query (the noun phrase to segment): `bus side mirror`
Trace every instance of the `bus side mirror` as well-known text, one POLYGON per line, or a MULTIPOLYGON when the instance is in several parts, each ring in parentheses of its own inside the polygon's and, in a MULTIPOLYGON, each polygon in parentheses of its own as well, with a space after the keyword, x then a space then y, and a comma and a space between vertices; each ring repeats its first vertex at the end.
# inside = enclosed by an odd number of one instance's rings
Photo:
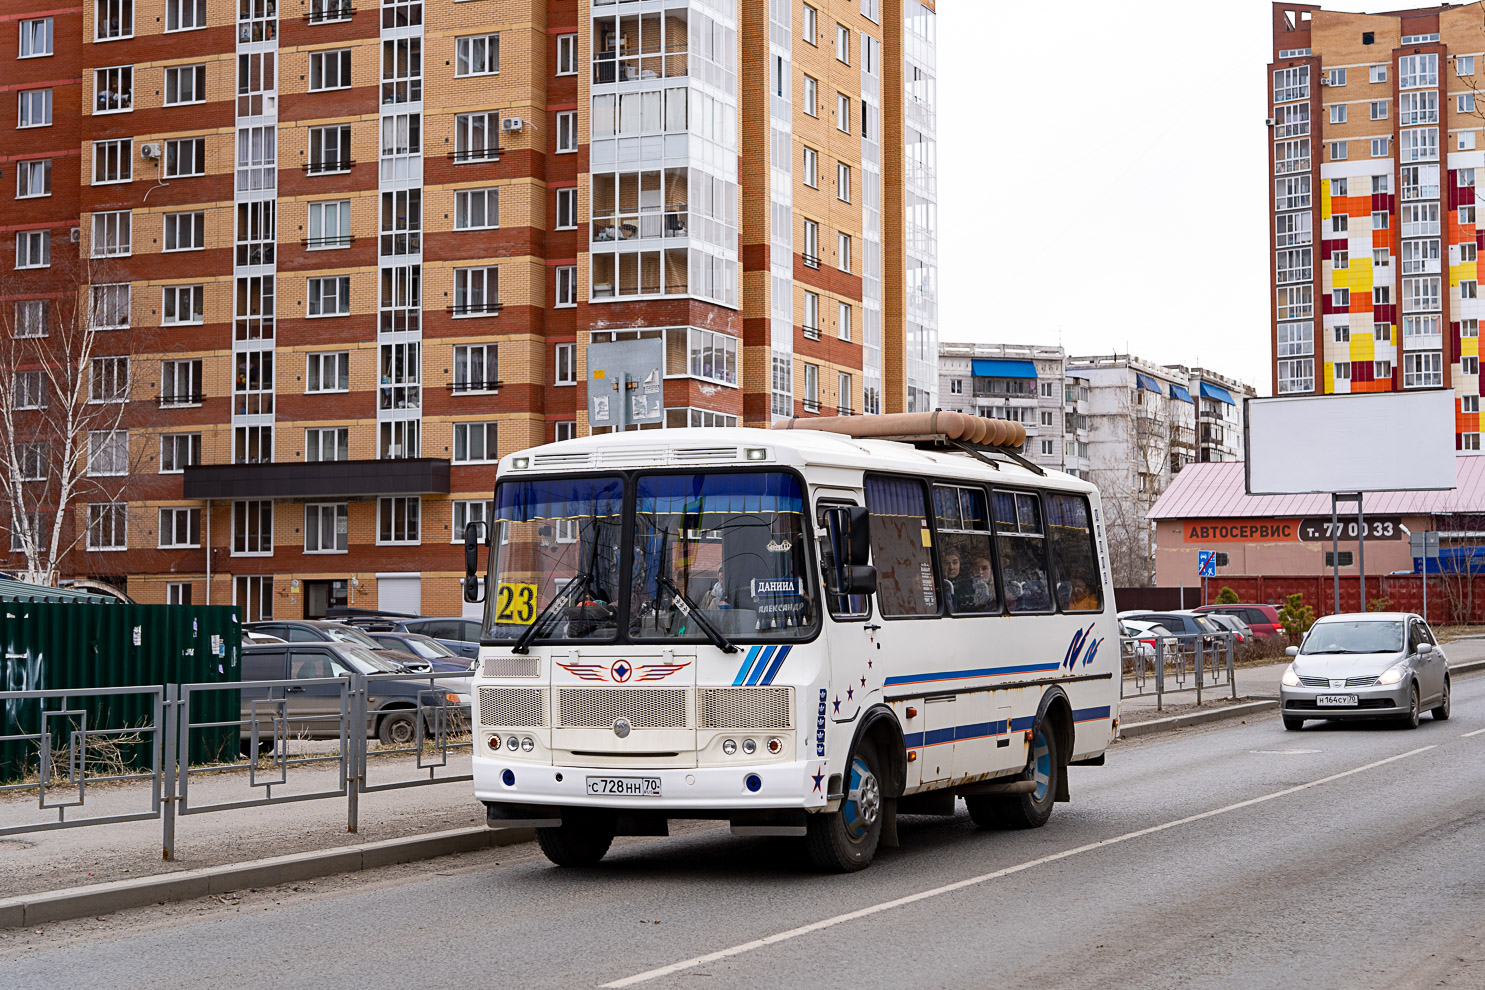
POLYGON ((833 506, 824 510, 823 519, 833 566, 832 573, 827 575, 830 593, 840 595, 870 595, 877 590, 877 570, 868 564, 870 549, 868 509, 857 506, 833 506))
POLYGON ((466 602, 478 603, 484 600, 484 586, 477 575, 478 565, 478 554, 480 545, 487 541, 487 525, 483 520, 470 521, 466 526, 464 536, 465 540, 464 551, 466 573, 463 582, 463 597, 466 602))

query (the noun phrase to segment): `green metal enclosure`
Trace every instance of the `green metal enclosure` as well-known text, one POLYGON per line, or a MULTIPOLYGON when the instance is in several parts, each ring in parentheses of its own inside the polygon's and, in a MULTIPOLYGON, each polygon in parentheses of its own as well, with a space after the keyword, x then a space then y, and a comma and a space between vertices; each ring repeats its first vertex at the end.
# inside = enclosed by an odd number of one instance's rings
MULTIPOLYGON (((221 683, 241 681, 241 630, 237 606, 130 605, 90 596, 57 596, 13 594, 10 588, 0 587, 0 640, 6 653, 0 664, 0 691, 76 689, 190 683, 221 683)), ((153 720, 153 702, 149 695, 68 699, 67 710, 85 712, 88 729, 148 727, 153 720)), ((239 743, 237 726, 192 731, 189 756, 192 763, 237 759, 239 743)), ((206 691, 192 700, 191 722, 236 721, 240 716, 239 691, 206 691)), ((38 748, 34 741, 0 742, 0 783, 17 780, 38 767, 38 748)), ((41 701, 11 699, 0 705, 0 736, 39 732, 41 701)), ((149 769, 153 741, 148 731, 126 737, 107 755, 132 769, 149 769)), ((82 719, 70 714, 47 719, 55 751, 66 748, 69 730, 78 728, 82 719)), ((61 711, 61 699, 46 699, 46 711, 61 711)))

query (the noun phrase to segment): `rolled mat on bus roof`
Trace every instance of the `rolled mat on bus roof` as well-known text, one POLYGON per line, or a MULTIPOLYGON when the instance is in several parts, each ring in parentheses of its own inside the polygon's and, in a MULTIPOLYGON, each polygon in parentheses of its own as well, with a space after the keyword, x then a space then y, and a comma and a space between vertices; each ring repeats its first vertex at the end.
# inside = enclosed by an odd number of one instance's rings
POLYGON ((774 424, 773 429, 805 429, 838 433, 856 438, 916 437, 938 435, 948 439, 994 447, 1018 448, 1025 442, 1026 434, 1024 426, 1016 422, 972 415, 951 411, 937 411, 929 413, 903 413, 857 416, 791 418, 774 424))

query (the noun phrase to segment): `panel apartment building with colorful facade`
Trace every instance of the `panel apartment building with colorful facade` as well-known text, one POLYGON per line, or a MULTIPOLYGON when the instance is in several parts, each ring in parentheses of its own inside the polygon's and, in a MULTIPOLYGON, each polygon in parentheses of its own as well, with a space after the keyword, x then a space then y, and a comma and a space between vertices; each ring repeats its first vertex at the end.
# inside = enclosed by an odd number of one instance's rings
POLYGON ((90 467, 129 464, 114 494, 61 507, 80 539, 60 573, 116 581, 139 601, 238 602, 249 618, 321 613, 327 604, 457 613, 462 525, 483 515, 500 453, 587 433, 587 345, 634 336, 665 340, 664 426, 767 425, 780 416, 930 409, 936 404, 935 12, 919 0, 287 0, 92 0, 73 8, 16 0, 0 20, 20 41, 0 58, 16 113, 0 152, 7 207, 0 219, 0 305, 9 336, 48 334, 78 306, 96 339, 88 386, 98 401, 123 403, 120 429, 86 440, 90 467))
POLYGON ((1485 181, 1485 102, 1477 103, 1477 88, 1485 71, 1485 9, 1479 2, 1369 15, 1328 11, 1317 6, 1280 3, 1273 7, 1273 60, 1268 69, 1270 121, 1273 365, 1274 394, 1320 394, 1452 387, 1456 397, 1456 448, 1465 453, 1480 450, 1477 178, 1485 181))

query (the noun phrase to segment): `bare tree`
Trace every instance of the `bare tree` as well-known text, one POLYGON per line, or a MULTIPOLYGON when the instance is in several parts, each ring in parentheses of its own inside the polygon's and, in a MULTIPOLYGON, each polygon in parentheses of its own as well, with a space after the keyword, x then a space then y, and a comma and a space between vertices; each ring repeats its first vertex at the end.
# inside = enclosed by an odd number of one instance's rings
POLYGON ((1118 432, 1116 441, 1129 457, 1090 470, 1091 479, 1100 490, 1110 553, 1110 565, 1117 587, 1147 587, 1155 584, 1154 556, 1155 546, 1154 527, 1146 516, 1167 485, 1172 470, 1178 470, 1177 460, 1184 462, 1183 450, 1193 445, 1185 434, 1194 432, 1177 421, 1172 399, 1139 388, 1121 399, 1115 418, 1118 432))
POLYGON ((11 553, 21 554, 27 581, 55 586, 67 556, 94 536, 98 542, 114 542, 116 526, 127 527, 126 489, 146 445, 129 443, 132 392, 136 384, 126 286, 109 284, 109 272, 97 263, 58 250, 48 271, 12 273, 0 286, 0 394, 0 495, 6 511, 11 553))

